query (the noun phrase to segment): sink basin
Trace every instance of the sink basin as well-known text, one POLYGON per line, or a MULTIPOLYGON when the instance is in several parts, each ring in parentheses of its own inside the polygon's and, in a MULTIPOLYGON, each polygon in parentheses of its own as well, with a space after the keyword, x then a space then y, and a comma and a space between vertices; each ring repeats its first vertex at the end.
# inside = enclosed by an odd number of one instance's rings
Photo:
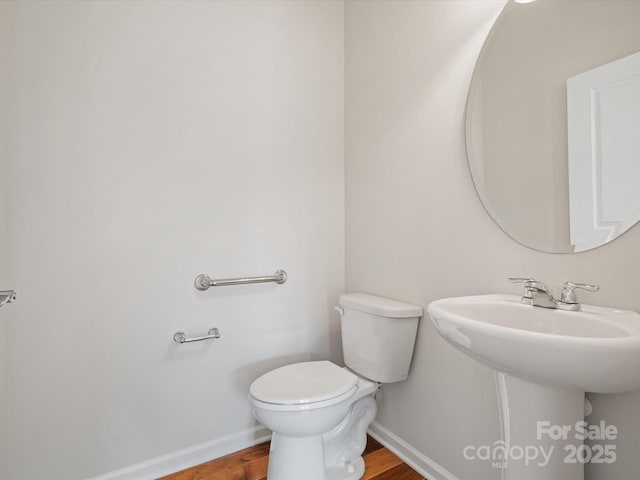
POLYGON ((432 302, 427 309, 439 334, 452 345, 470 357, 494 370, 500 419, 501 440, 493 445, 505 446, 501 464, 501 480, 585 480, 584 463, 567 461, 567 452, 584 450, 582 437, 575 435, 579 424, 584 421, 588 403, 585 399, 585 392, 612 393, 640 390, 640 314, 630 311, 585 305, 577 312, 541 308, 522 304, 519 297, 510 295, 484 295, 442 299, 432 302), (549 451, 548 463, 533 462, 511 453, 525 450, 533 452, 549 451), (570 433, 560 439, 545 432, 548 426, 570 433))
POLYGON ((428 311, 439 334, 454 346, 478 361, 498 371, 526 380, 597 393, 618 393, 640 389, 640 316, 637 312, 585 305, 579 313, 524 305, 517 296, 498 294, 440 299, 431 303, 428 311))

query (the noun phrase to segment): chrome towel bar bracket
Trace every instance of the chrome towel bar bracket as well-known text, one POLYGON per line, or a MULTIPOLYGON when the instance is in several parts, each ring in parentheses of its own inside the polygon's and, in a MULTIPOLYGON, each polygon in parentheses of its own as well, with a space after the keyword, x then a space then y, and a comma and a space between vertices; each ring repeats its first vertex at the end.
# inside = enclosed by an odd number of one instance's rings
POLYGON ((0 306, 2 306, 8 303, 13 303, 16 299, 16 292, 13 290, 6 290, 4 291, 0 291, 0 306))
POLYGON ((194 283, 197 290, 204 291, 211 287, 237 285, 273 282, 280 284, 286 283, 287 275, 284 270, 277 270, 273 275, 269 276, 235 278, 219 279, 213 279, 204 273, 197 276, 194 283))
POLYGON ((220 338, 220 334, 218 328, 209 328, 207 335, 199 336, 197 337, 187 338, 185 332, 176 332, 173 337, 174 342, 181 344, 202 341, 212 339, 216 339, 220 338))

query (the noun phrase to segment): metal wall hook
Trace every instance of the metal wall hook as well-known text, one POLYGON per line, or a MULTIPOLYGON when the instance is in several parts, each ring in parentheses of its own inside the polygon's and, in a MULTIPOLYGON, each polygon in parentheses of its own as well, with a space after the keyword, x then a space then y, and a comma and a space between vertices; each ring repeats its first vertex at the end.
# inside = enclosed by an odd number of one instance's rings
POLYGON ((181 344, 202 341, 212 339, 216 339, 220 338, 220 334, 218 328, 213 327, 209 329, 207 335, 199 336, 197 337, 187 338, 185 332, 176 332, 173 337, 174 342, 181 344))
POLYGON ((284 270, 279 269, 271 276, 248 277, 219 279, 213 279, 204 273, 197 276, 194 282, 195 287, 199 290, 204 291, 211 287, 248 284, 274 282, 280 284, 286 283, 287 275, 284 270))

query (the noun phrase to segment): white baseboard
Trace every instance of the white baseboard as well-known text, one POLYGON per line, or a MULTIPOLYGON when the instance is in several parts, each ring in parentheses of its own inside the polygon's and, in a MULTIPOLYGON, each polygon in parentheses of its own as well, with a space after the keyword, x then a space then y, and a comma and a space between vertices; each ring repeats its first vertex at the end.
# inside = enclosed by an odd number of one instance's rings
POLYGON ((220 457, 269 440, 271 432, 261 425, 256 427, 184 449, 112 472, 92 478, 87 480, 152 480, 220 457))
POLYGON ((417 450, 405 441, 383 426, 375 420, 369 427, 368 432, 371 436, 399 457, 417 472, 429 480, 459 480, 455 476, 425 455, 417 450))
MULTIPOLYGON (((160 477, 171 474, 269 440, 271 432, 264 427, 259 425, 253 428, 184 449, 99 476, 93 477, 87 480, 154 480, 160 477)), ((376 421, 369 426, 368 433, 419 473, 430 480, 459 480, 455 476, 376 421)))

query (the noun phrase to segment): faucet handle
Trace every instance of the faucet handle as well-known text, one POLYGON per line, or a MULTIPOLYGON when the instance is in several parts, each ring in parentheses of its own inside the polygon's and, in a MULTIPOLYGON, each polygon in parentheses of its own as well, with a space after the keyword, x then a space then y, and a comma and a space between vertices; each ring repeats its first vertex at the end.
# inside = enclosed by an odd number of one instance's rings
POLYGON ((548 287, 542 282, 538 281, 531 277, 509 277, 509 281, 514 284, 523 283, 526 292, 527 289, 535 288, 550 291, 548 287))
POLYGON ((508 279, 512 284, 525 283, 535 282, 537 281, 533 278, 529 277, 509 277, 508 279))
POLYGON ((528 305, 533 305, 534 303, 533 295, 534 289, 539 284, 543 287, 545 286, 531 277, 508 277, 510 282, 515 284, 524 283, 524 290, 521 299, 521 303, 528 305))
POLYGON ((567 304, 578 304, 574 290, 577 289, 583 289, 594 292, 599 290, 599 286, 595 285, 579 283, 571 282, 569 281, 564 283, 563 288, 561 293, 560 302, 567 304))

